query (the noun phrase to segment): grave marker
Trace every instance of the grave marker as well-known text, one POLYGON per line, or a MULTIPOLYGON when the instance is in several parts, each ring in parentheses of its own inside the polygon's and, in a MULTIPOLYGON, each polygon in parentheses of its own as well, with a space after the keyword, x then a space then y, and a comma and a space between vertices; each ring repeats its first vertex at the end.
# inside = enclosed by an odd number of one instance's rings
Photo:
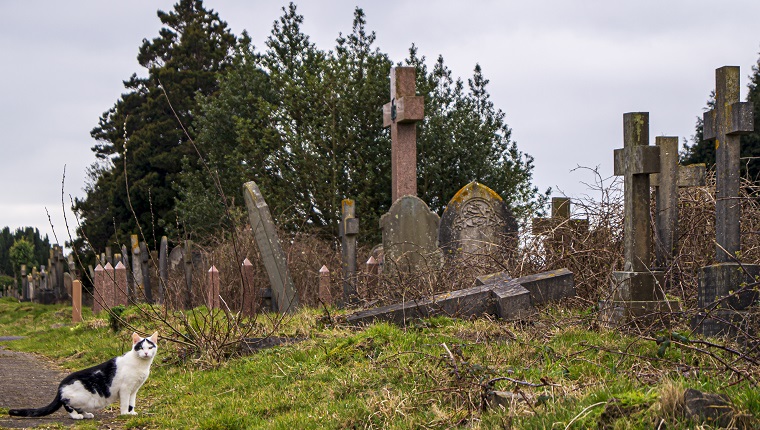
POLYGON ((392 67, 390 73, 391 101, 383 106, 383 126, 391 129, 392 148, 391 152, 392 176, 392 203, 406 195, 416 196, 417 192, 416 145, 416 123, 424 118, 424 98, 416 95, 416 67, 392 67))
POLYGON ((242 313, 247 316, 252 316, 257 312, 258 304, 257 289, 255 288, 254 267, 247 257, 245 258, 242 264, 243 288, 243 292, 242 313))
POLYGON ((603 321, 609 324, 637 322, 638 317, 648 317, 678 305, 664 300, 664 273, 650 270, 651 258, 650 186, 650 174, 660 172, 660 147, 649 145, 649 114, 646 112, 624 113, 624 148, 614 150, 614 174, 624 176, 624 271, 613 272, 612 299, 600 304, 600 314, 603 321))
POLYGON ((426 203, 416 196, 406 195, 394 202, 389 211, 380 218, 380 225, 382 230, 384 271, 391 273, 398 271, 402 273, 415 273, 422 269, 436 268, 440 266, 441 256, 437 244, 439 221, 438 215, 430 211, 426 203))
POLYGON ((656 136, 656 144, 660 149, 660 172, 650 175, 651 186, 655 187, 657 243, 655 247, 656 255, 656 267, 663 268, 670 264, 674 256, 675 244, 677 237, 678 213, 678 188, 705 186, 705 164, 682 165, 678 164, 678 137, 656 136))
POLYGON ((113 306, 119 306, 117 305, 127 306, 129 301, 128 289, 127 270, 126 266, 120 261, 113 270, 114 287, 113 290, 113 306))
POLYGON ((438 242, 447 258, 468 257, 477 255, 488 254, 502 246, 508 246, 516 248, 517 223, 509 208, 498 194, 488 187, 477 182, 471 182, 458 191, 449 202, 441 218, 438 236, 438 242))
POLYGON ((148 303, 153 303, 153 298, 151 285, 150 280, 150 269, 149 262, 150 258, 150 254, 148 251, 146 242, 140 242, 140 269, 142 278, 143 290, 144 295, 145 299, 148 303))
POLYGON ((330 290, 330 273, 328 268, 324 264, 319 271, 319 277, 318 296, 319 300, 324 306, 328 306, 332 304, 332 298, 330 290))
POLYGON ((548 236, 544 243, 550 250, 557 250, 561 251, 566 247, 572 245, 573 235, 585 233, 589 230, 589 223, 587 219, 571 219, 571 199, 566 197, 553 197, 552 200, 551 218, 534 218, 532 222, 532 233, 535 235, 544 235, 548 236))
POLYGON ((213 264, 207 273, 207 299, 206 303, 209 310, 218 309, 220 308, 220 282, 218 270, 213 264))
POLYGON ((256 183, 252 181, 244 184, 244 196, 251 225, 257 245, 271 284, 273 299, 276 303, 280 313, 294 312, 299 304, 298 295, 287 265, 286 255, 283 251, 278 238, 275 224, 268 207, 256 183))
POLYGON ((716 70, 716 101, 714 109, 704 114, 704 139, 715 140, 716 152, 716 256, 717 264, 700 268, 698 282, 698 304, 701 312, 692 319, 692 326, 697 332, 707 336, 735 333, 736 328, 747 324, 749 314, 747 309, 760 298, 755 288, 750 288, 760 276, 760 265, 738 263, 736 259, 740 250, 741 204, 739 197, 740 153, 740 135, 754 131, 753 110, 751 103, 739 102, 740 86, 739 67, 725 66, 716 70))
POLYGON ((158 303, 163 304, 164 300, 165 289, 168 284, 168 240, 166 236, 162 236, 159 251, 159 271, 158 294, 158 303))
POLYGON ((105 289, 106 281, 106 275, 104 267, 98 264, 94 270, 93 282, 94 286, 93 297, 93 313, 96 314, 100 313, 104 308, 107 302, 105 289))
POLYGON ((81 281, 75 279, 72 283, 72 291, 71 295, 72 299, 72 322, 77 323, 82 321, 82 288, 81 281))
POLYGON ((342 201, 342 218, 339 225, 339 236, 341 239, 341 251, 343 275, 343 300, 345 304, 355 303, 358 299, 357 294, 356 278, 357 266, 357 238, 359 231, 359 221, 355 216, 355 202, 349 198, 342 201))

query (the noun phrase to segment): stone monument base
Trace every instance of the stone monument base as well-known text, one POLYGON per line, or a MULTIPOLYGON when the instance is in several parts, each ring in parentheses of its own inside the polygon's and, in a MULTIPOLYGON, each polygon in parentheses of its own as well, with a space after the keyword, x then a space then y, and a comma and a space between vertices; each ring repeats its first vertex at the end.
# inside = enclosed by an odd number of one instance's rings
POLYGON ((657 271, 638 272, 628 271, 618 271, 613 272, 612 301, 639 301, 643 302, 650 301, 660 301, 664 299, 664 273, 657 271))
POLYGON ((619 326, 621 325, 632 326, 640 328, 668 326, 681 312, 680 302, 672 300, 638 301, 608 300, 599 303, 599 318, 601 323, 607 326, 619 326))
POLYGON ((750 285, 760 279, 760 265, 732 263, 721 263, 700 268, 698 283, 698 304, 700 311, 714 307, 738 310, 743 310, 756 303, 760 297, 757 289, 751 288, 740 292, 745 285, 750 285))
POLYGON ((691 325, 695 332, 705 336, 711 336, 715 337, 726 336, 732 336, 754 335, 760 325, 760 314, 757 312, 743 311, 728 309, 718 309, 708 313, 704 312, 699 313, 691 319, 691 325))

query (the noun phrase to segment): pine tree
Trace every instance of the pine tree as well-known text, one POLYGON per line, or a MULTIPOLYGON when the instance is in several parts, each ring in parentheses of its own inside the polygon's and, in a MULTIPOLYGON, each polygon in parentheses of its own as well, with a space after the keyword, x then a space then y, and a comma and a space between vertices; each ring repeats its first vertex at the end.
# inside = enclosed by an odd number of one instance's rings
POLYGON ((197 105, 196 96, 212 94, 217 88, 217 76, 229 66, 236 39, 214 11, 205 9, 201 0, 180 0, 170 12, 158 11, 158 17, 164 26, 153 40, 144 40, 137 57, 139 64, 148 71, 148 78, 141 78, 134 74, 124 84, 127 91, 100 119, 99 124, 90 134, 98 143, 92 148, 99 162, 90 167, 85 199, 76 199, 74 209, 82 221, 77 246, 81 246, 85 236, 96 249, 126 243, 130 234, 138 232, 138 223, 150 244, 176 222, 175 207, 177 192, 173 186, 183 166, 182 159, 186 159, 185 168, 197 169, 199 156, 188 140, 186 132, 194 126, 197 105))

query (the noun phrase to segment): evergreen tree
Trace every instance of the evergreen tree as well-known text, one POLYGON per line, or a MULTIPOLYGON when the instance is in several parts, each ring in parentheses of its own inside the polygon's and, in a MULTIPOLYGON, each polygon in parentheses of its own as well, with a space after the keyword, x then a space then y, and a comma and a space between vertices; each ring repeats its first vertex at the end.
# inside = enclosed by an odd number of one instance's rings
MULTIPOLYGON (((742 175, 756 182, 760 179, 760 58, 757 63, 752 69, 753 73, 748 84, 749 91, 747 97, 747 102, 751 103, 754 109, 754 119, 755 131, 741 136, 740 141, 741 146, 740 150, 742 175)), ((700 116, 697 120, 695 135, 691 137, 691 146, 684 141, 684 150, 681 156, 682 162, 686 164, 699 163, 705 163, 710 167, 715 166, 715 143, 711 141, 705 141, 703 137, 703 120, 700 116)), ((710 96, 705 111, 715 107, 715 95, 714 90, 710 96)))
POLYGON ((81 220, 76 246, 81 247, 85 236, 97 250, 109 245, 118 246, 128 241, 128 234, 138 233, 138 223, 150 245, 176 223, 175 206, 176 191, 173 186, 183 166, 182 159, 190 160, 183 167, 197 170, 198 154, 189 142, 185 131, 193 128, 198 107, 195 96, 212 94, 217 88, 217 74, 222 73, 230 64, 232 51, 236 44, 236 39, 214 11, 205 9, 201 0, 180 0, 170 12, 158 11, 158 17, 164 26, 154 40, 144 40, 137 57, 139 64, 147 70, 149 77, 141 78, 134 74, 124 84, 127 91, 100 119, 99 124, 90 134, 98 143, 92 148, 99 161, 90 168, 85 198, 76 200, 74 209, 81 220))

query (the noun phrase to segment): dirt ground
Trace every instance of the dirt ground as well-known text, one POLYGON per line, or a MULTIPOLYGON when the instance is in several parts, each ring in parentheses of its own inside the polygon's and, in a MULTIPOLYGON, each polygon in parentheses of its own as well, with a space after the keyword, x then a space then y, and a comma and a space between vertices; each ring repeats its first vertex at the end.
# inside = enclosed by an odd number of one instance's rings
MULTIPOLYGON (((38 408, 48 405, 54 398, 59 382, 66 376, 66 372, 51 363, 45 361, 32 354, 12 351, 5 348, 3 343, 11 338, 0 338, 0 408, 38 408)), ((62 425, 66 427, 76 424, 62 408, 56 412, 46 417, 35 418, 11 417, 6 414, 0 414, 0 429, 17 428, 46 428, 53 427, 58 428, 62 425)), ((99 427, 105 429, 112 429, 122 427, 115 418, 117 414, 107 411, 95 411, 95 420, 99 427)))

